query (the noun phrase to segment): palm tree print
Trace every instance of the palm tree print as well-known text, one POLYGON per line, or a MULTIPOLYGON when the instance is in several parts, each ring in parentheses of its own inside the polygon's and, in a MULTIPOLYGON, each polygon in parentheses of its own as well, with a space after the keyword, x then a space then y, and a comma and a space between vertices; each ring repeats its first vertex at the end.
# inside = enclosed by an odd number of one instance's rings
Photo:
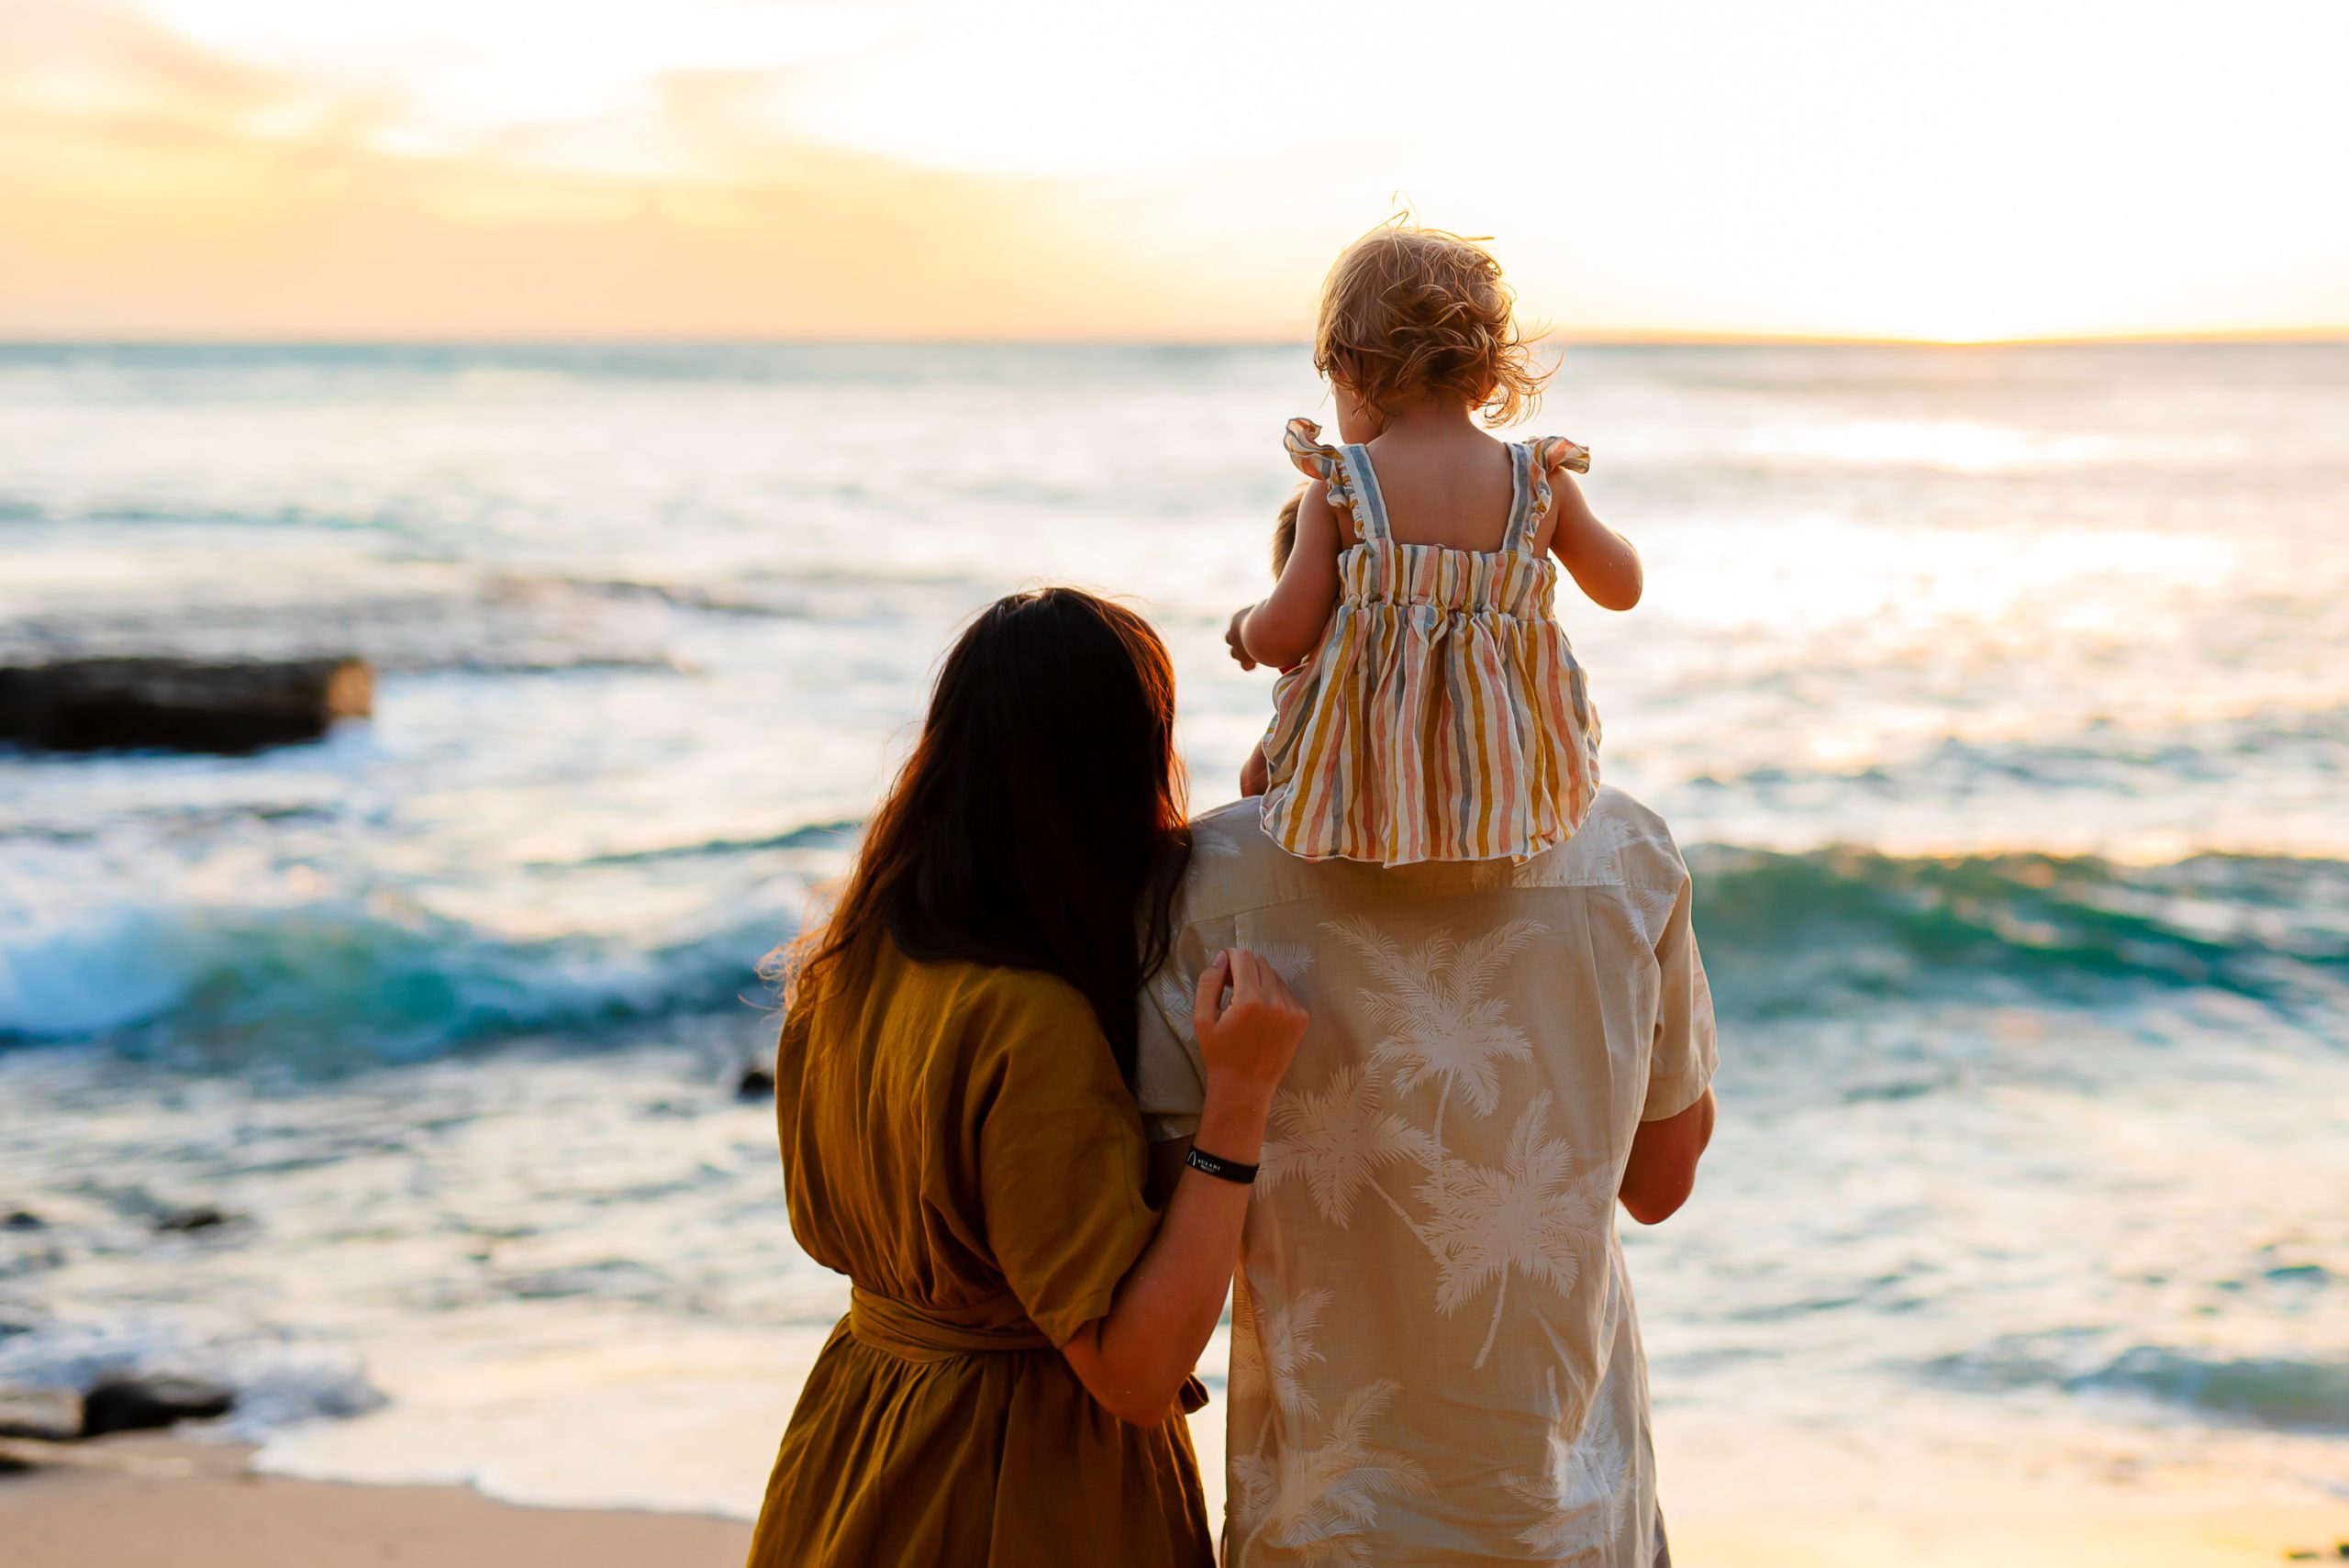
MULTIPOLYGON (((1159 972, 1153 986, 1162 1013, 1178 1039, 1191 1042, 1195 1037, 1193 1023, 1198 973, 1184 973, 1172 963, 1159 972)), ((1258 942, 1245 944, 1275 969, 1285 983, 1294 989, 1313 967, 1316 956, 1313 948, 1302 943, 1258 942)))
POLYGON ((1506 1489, 1545 1517, 1519 1533, 1516 1539, 1542 1554, 1544 1561, 1563 1566, 1591 1555, 1617 1539, 1625 1521, 1625 1493, 1631 1472, 1611 1405, 1603 1389, 1578 1431, 1568 1422, 1557 1385, 1556 1368, 1544 1370, 1553 1420, 1547 1440, 1547 1465, 1541 1475, 1506 1474, 1501 1479, 1506 1489))
POLYGON ((1327 1290, 1306 1291, 1289 1307, 1260 1315, 1243 1279, 1234 1293, 1230 1390, 1234 1402, 1268 1393, 1282 1413, 1293 1418, 1315 1418, 1319 1414, 1319 1403, 1304 1375, 1305 1362, 1325 1360, 1314 1345, 1314 1333, 1333 1296, 1327 1290))
POLYGON ((1379 1169, 1408 1159, 1428 1164, 1442 1154, 1433 1139, 1388 1108, 1368 1070, 1358 1064, 1339 1069, 1318 1094, 1284 1090, 1275 1096, 1272 1112, 1274 1135, 1265 1140, 1261 1158, 1263 1182, 1268 1190, 1302 1176, 1322 1218, 1341 1228, 1349 1224, 1355 1199, 1366 1188, 1375 1193, 1417 1236, 1419 1228, 1375 1181, 1379 1169))
POLYGON ((1214 832, 1202 831, 1194 836, 1190 849, 1194 855, 1206 859, 1237 859, 1242 852, 1241 845, 1234 839, 1214 832))
POLYGON ((1515 919, 1464 945, 1441 928, 1408 954, 1364 917, 1325 925, 1356 949, 1383 986, 1358 990, 1365 1018, 1387 1033, 1373 1047, 1373 1062, 1395 1066, 1395 1089, 1407 1094, 1422 1082, 1438 1082, 1446 1099, 1456 1088, 1478 1116, 1489 1116, 1498 1106, 1498 1062, 1530 1060, 1531 1045, 1523 1030, 1507 1020, 1508 1002, 1487 995, 1501 964, 1548 928, 1531 918, 1515 919))
POLYGON ((1396 1495, 1424 1496, 1431 1487, 1424 1470, 1408 1455, 1372 1446, 1369 1429, 1393 1401, 1401 1385, 1384 1378, 1355 1391, 1340 1409, 1322 1444, 1288 1446, 1269 1459, 1262 1450, 1231 1462, 1236 1524, 1245 1531, 1234 1559, 1241 1559, 1258 1540, 1292 1552, 1308 1564, 1360 1565, 1368 1563, 1366 1535, 1375 1526, 1380 1497, 1396 1495))
POLYGON ((1286 984, 1294 987, 1313 969, 1317 955, 1312 946, 1300 942, 1284 942, 1252 939, 1242 943, 1274 967, 1286 984))
POLYGON ((1490 1284, 1498 1282, 1492 1323, 1474 1365, 1481 1368, 1489 1354, 1505 1309, 1509 1278, 1514 1272, 1564 1295, 1572 1290, 1579 1274, 1581 1251, 1600 1233, 1607 1209, 1587 1181, 1577 1181, 1574 1155, 1564 1141, 1546 1136, 1550 1095, 1535 1095, 1517 1122, 1500 1168, 1446 1159, 1432 1168, 1418 1191, 1432 1213, 1423 1237, 1439 1262, 1437 1309, 1450 1318, 1490 1284))

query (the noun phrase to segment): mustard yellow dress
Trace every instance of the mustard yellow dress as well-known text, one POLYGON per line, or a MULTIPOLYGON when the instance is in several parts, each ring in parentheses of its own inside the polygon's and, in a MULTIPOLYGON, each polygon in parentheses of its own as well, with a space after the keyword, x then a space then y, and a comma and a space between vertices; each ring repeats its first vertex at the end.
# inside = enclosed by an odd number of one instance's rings
MULTIPOLYGON (((885 941, 794 1011, 781 1036, 775 1076, 780 1140, 793 1232, 809 1257, 852 1278, 852 1307, 823 1349, 787 1427, 752 1542, 751 1568, 1212 1568, 1213 1552, 1198 1472, 1181 1409, 1148 1430, 1121 1422, 1093 1400, 1057 1348, 1108 1310, 1115 1287, 1142 1251, 1157 1222, 1142 1194, 1146 1150, 1139 1114, 1090 1007, 1074 988, 1048 975, 957 962, 915 963, 885 941)), ((1205 1400, 1194 1379, 1182 1408, 1205 1400)))

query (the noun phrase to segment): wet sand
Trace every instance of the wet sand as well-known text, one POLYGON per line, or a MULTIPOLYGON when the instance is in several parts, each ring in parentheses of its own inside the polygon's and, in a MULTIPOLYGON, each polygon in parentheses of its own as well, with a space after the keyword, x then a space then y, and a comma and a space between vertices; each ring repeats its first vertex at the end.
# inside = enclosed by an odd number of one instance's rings
POLYGON ((747 1523, 696 1515, 528 1508, 499 1504, 462 1487, 358 1485, 295 1480, 250 1472, 247 1449, 151 1440, 115 1440, 85 1446, 106 1462, 0 1475, 0 1561, 17 1568, 326 1568, 405 1563, 440 1568, 740 1568, 751 1537, 747 1523))

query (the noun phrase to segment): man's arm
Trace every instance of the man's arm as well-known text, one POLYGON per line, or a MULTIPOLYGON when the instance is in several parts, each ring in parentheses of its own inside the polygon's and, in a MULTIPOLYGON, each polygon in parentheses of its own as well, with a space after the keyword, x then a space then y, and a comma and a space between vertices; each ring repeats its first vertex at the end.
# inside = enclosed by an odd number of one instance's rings
POLYGON ((1709 1141, 1715 1123, 1716 1103, 1713 1090, 1709 1086, 1695 1103, 1673 1116, 1638 1126, 1618 1195, 1625 1209, 1638 1223, 1653 1226, 1671 1217, 1685 1204, 1693 1190, 1698 1164, 1709 1141))
POLYGON ((1639 1224, 1656 1225, 1677 1211, 1691 1195, 1698 1165, 1715 1127, 1716 1101, 1710 1085, 1719 1056, 1713 1007, 1693 926, 1694 889, 1685 863, 1662 823, 1649 815, 1646 831, 1629 835, 1622 854, 1643 890, 1641 905, 1650 909, 1668 887, 1674 896, 1662 922, 1646 921, 1653 946, 1658 989, 1648 1077, 1641 1117, 1618 1193, 1624 1207, 1639 1224))

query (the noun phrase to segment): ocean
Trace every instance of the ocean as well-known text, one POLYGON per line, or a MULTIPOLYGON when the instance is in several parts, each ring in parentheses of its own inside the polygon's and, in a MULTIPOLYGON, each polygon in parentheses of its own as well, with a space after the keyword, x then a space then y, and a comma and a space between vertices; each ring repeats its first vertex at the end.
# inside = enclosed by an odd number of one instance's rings
MULTIPOLYGON (((751 1511, 799 1377, 846 1293, 791 1243, 767 1106, 735 1096, 736 1072, 774 1027, 754 965, 792 933, 904 751, 939 652, 976 606, 1023 584, 1072 581, 1130 597, 1174 648, 1195 805, 1228 800, 1270 691, 1224 657, 1223 619, 1262 589, 1286 416, 1327 413, 1302 351, 1292 348, 734 347, 0 348, 0 662, 72 651, 362 652, 380 670, 377 713, 318 742, 244 758, 0 753, 0 1210, 32 1218, 0 1229, 0 1383, 69 1385, 126 1368, 214 1374, 244 1393, 232 1426, 277 1470, 362 1479, 465 1479, 513 1499, 751 1511), (223 1224, 158 1230, 198 1204, 223 1224)), ((1754 1498, 1874 1507, 2099 1487, 2156 1496, 2254 1485, 2349 1495, 2349 345, 2062 348, 1573 348, 1536 425, 1593 448, 1587 494, 1646 556, 1648 601, 1628 617, 1561 605, 1605 720, 1605 774, 1667 816, 1697 870, 1697 924, 1720 1010, 1722 1129, 1687 1211, 1627 1242, 1651 1353, 1667 1510, 1754 1498)))

